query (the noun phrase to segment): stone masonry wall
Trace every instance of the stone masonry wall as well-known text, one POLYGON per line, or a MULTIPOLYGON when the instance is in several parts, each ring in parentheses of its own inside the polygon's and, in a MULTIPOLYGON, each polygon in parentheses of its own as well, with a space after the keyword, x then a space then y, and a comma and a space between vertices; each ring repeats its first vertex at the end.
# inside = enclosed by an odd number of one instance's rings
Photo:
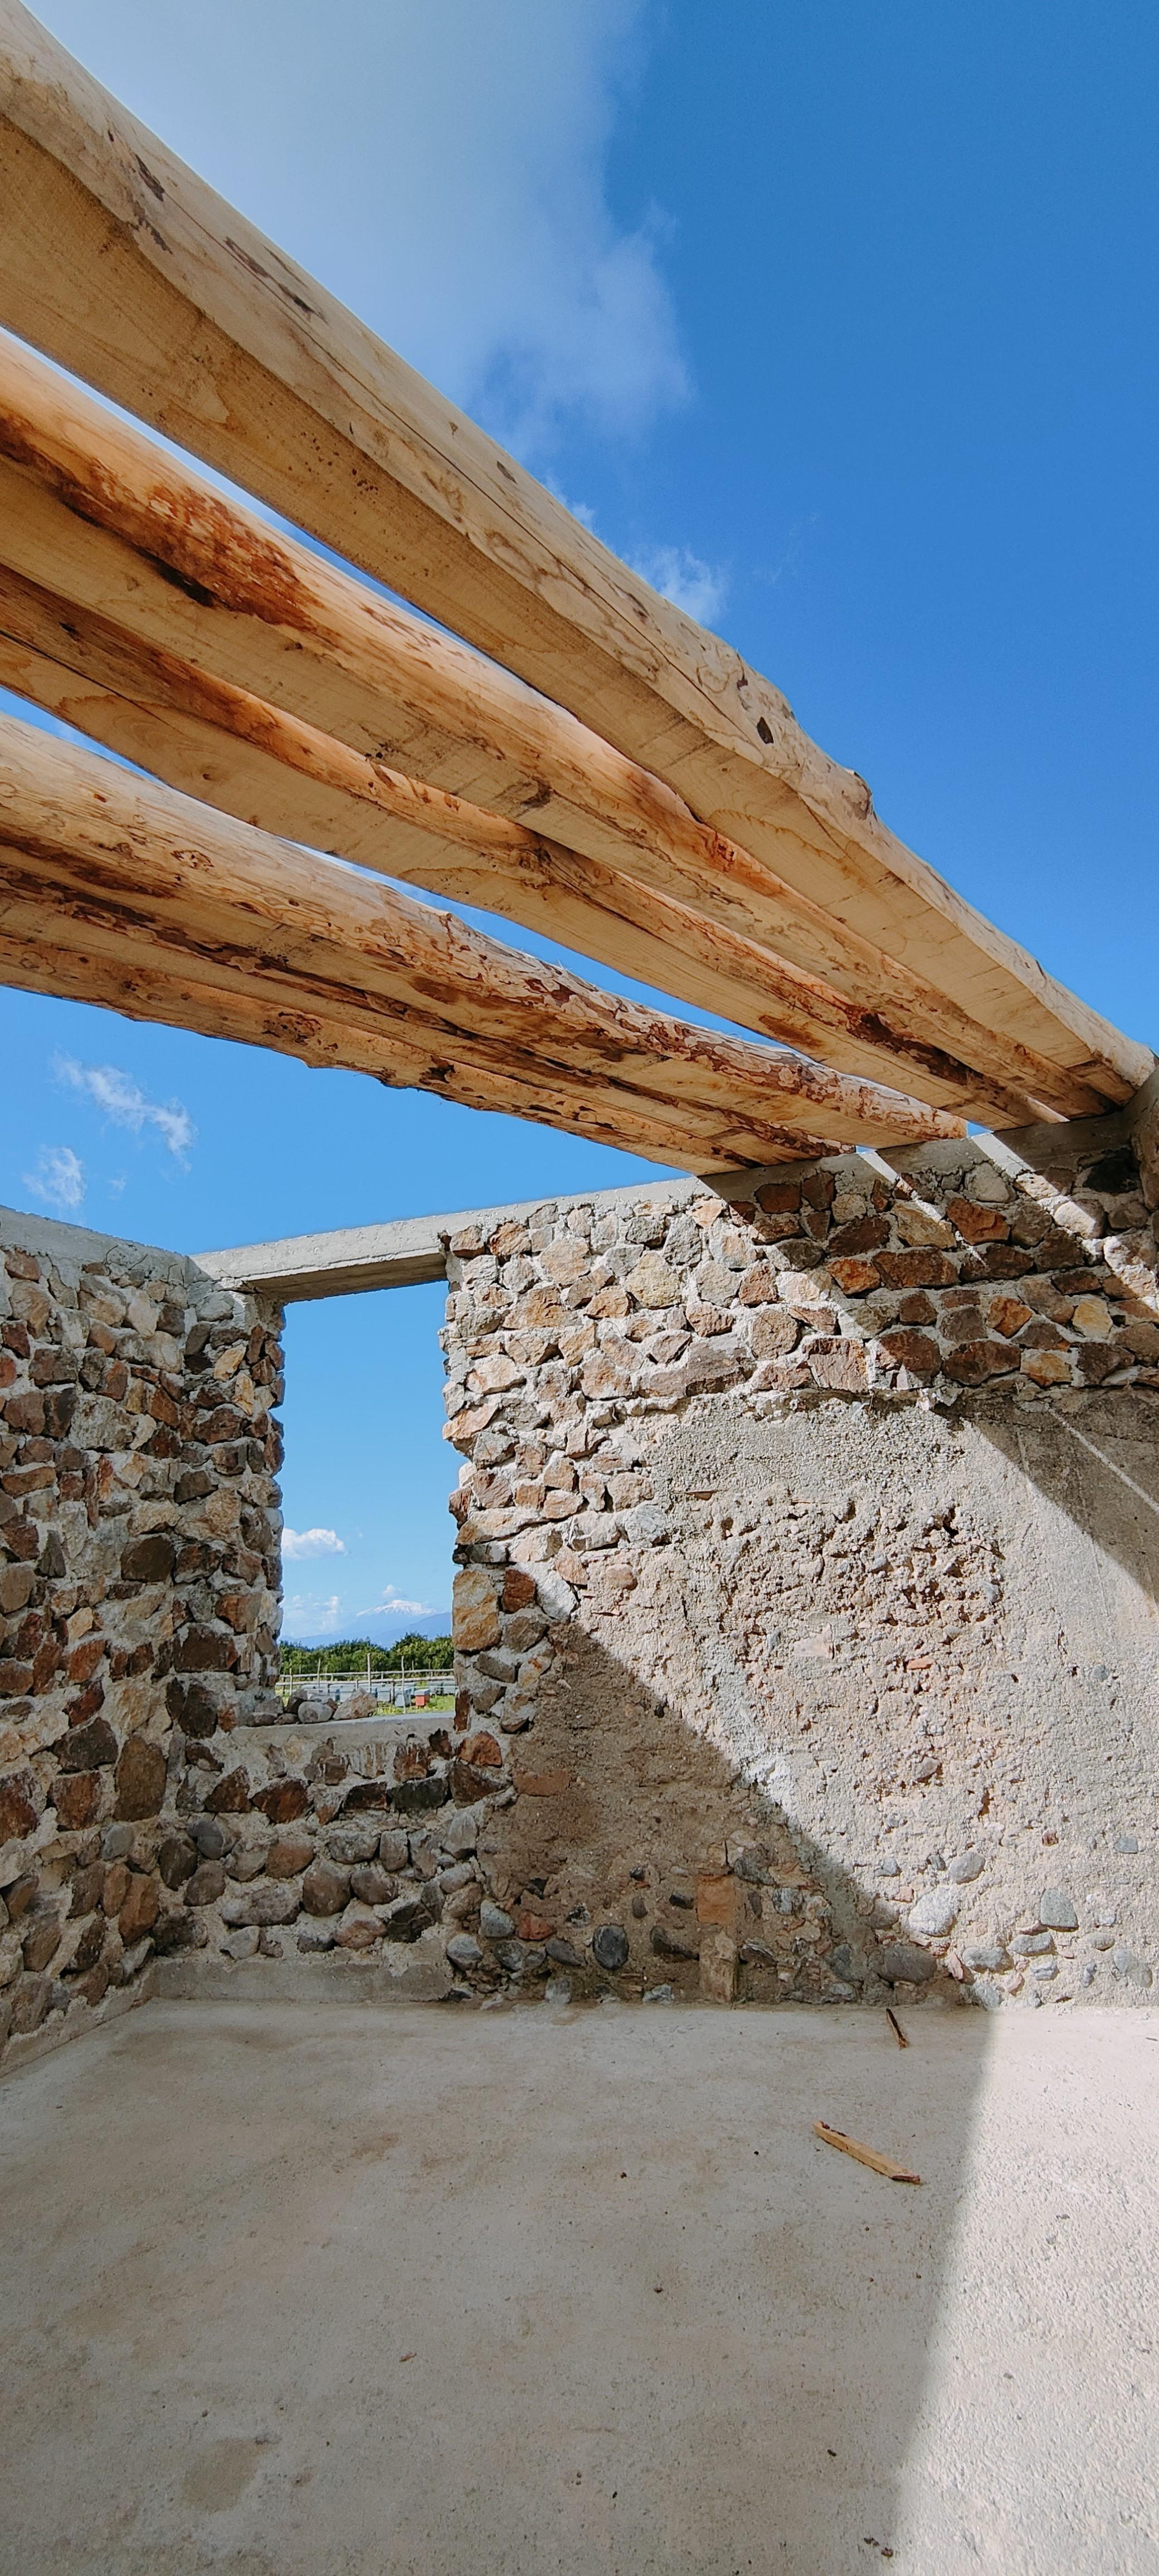
POLYGON ((458 1692, 452 1791, 479 1818, 474 1879, 457 1893, 448 1959, 462 1988, 756 1998, 1138 2001, 1158 1951, 1156 1538, 1159 1515, 1159 1305, 1156 1298, 1157 1112, 1130 1144, 1117 1124, 793 1167, 731 1205, 696 1187, 611 1210, 573 1205, 450 1240, 446 1434, 462 1451, 455 1614, 458 1692))
POLYGON ((151 1990, 296 1992, 304 1976, 348 1998, 706 1997, 715 2000, 1141 2000, 1159 1950, 1156 1851, 1159 1112, 1127 1144, 1120 1125, 794 1167, 731 1203, 693 1184, 488 1223, 448 1244, 447 1435, 459 1447, 456 1719, 289 1721, 273 1696, 279 1580, 279 1318, 173 1257, 23 1218, 0 1219, 0 2025, 17 2055, 151 1990))
POLYGON ((197 1907, 186 1904, 163 1855, 172 1833, 162 1817, 203 1763, 215 1777, 208 1739, 240 1717, 269 1709, 278 1615, 280 1439, 269 1410, 281 1397, 278 1320, 173 1256, 6 1212, 0 1213, 0 2041, 83 2021, 124 1999, 150 1957, 206 1939, 197 1907))

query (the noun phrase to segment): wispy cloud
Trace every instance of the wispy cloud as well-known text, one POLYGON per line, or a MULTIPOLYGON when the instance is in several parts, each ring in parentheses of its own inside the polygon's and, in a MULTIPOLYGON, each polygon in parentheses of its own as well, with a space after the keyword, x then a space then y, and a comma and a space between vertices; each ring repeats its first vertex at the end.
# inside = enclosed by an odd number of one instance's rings
POLYGON ((126 1072, 112 1065, 86 1066, 73 1057, 58 1052, 52 1063, 56 1081, 87 1097, 112 1123, 139 1134, 148 1127, 158 1131, 168 1151, 187 1169, 189 1152, 197 1132, 188 1111, 178 1100, 165 1104, 154 1102, 126 1072))
POLYGON ((282 1559, 299 1560, 346 1553, 345 1543, 333 1529, 315 1526, 301 1532, 285 1527, 282 1536, 282 1559))
POLYGON ((283 1607, 283 1627, 285 1632, 291 1635, 296 1627, 304 1627, 319 1631, 333 1631, 338 1627, 341 1607, 340 1595, 316 1596, 306 1594, 292 1594, 285 1599, 283 1607))
POLYGON ((70 1146, 44 1146, 41 1150, 33 1170, 23 1175, 24 1185, 35 1198, 63 1213, 74 1211, 83 1203, 86 1189, 84 1165, 70 1146))
POLYGON ((712 627, 722 613, 728 594, 727 576, 722 568, 712 566, 683 546, 664 545, 653 548, 631 566, 662 595, 699 623, 712 627))
POLYGON ((647 0, 513 0, 483 8, 468 0, 423 9, 406 0, 280 0, 277 45, 269 44, 270 12, 230 0, 203 0, 196 11, 157 7, 152 0, 41 0, 40 14, 98 77, 428 376, 526 456, 549 454, 564 427, 579 418, 614 436, 635 435, 688 396, 688 377, 664 264, 666 217, 644 200, 625 210, 622 171, 613 197, 610 153, 645 61, 652 12, 647 0))
POLYGON ((384 1587, 380 1599, 354 1614, 358 1617, 387 1616, 398 1614, 402 1616, 433 1616, 436 1606, 402 1596, 394 1586, 389 1584, 384 1587))

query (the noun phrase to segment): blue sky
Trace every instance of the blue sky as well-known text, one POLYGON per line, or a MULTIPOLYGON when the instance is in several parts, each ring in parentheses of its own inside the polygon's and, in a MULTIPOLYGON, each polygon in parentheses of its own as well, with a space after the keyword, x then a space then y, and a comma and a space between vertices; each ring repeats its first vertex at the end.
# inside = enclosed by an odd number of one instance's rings
MULTIPOLYGON (((1155 1042, 1156 126, 1159 24, 1151 8, 976 0, 970 11, 834 0, 740 12, 614 0, 296 0, 47 1, 45 23, 199 169, 508 442, 621 552, 726 635, 782 688, 810 733, 870 780, 879 811, 958 887, 1121 1026, 1155 1042)), ((63 1003, 0 992, 0 1019, 23 1082, 0 1139, 0 1197, 183 1249, 629 1180, 646 1166, 536 1129, 63 1003)), ((286 1514, 294 1530, 334 1533, 286 1565, 289 1634, 364 1627, 375 1604, 446 1605, 451 1567, 434 1290, 294 1312, 288 1338, 286 1514)))

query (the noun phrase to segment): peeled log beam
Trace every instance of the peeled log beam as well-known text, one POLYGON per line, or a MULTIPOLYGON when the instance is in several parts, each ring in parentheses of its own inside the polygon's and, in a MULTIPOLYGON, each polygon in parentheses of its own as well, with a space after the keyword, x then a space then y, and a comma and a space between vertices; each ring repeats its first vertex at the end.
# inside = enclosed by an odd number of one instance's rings
POLYGON ((1147 1079, 1154 1060, 1048 978, 1034 960, 974 912, 877 820, 868 787, 809 743, 777 691, 630 572, 510 459, 130 117, 15 0, 0 0, 0 316, 16 330, 564 705, 674 789, 704 822, 719 830, 853 932, 925 977, 978 1023, 1032 1048, 1115 1102, 1147 1079))
MULTIPOLYGON (((773 1039, 826 1059, 843 1053, 855 1071, 914 1080, 920 1096, 999 1124, 1018 1124, 1053 1069, 1027 1059, 1020 1092, 981 1080, 951 1056, 895 1035, 886 1023, 828 986, 637 882, 437 788, 416 782, 239 689, 126 635, 109 621, 54 597, 0 564, 0 682, 177 786, 247 820, 458 900, 503 913, 644 980, 660 981, 699 1006, 764 1029, 773 1039)), ((1071 1106, 1098 1105, 1095 1095, 1082 1091, 1071 1106)))
POLYGON ((703 1178, 807 1158, 830 1151, 826 1141, 787 1131, 760 1155, 690 1137, 680 1120, 655 1123, 639 1098, 623 1091, 608 1109, 582 1089, 469 1064, 437 1062, 432 1051, 398 1045, 332 1020, 303 1004, 256 993, 238 979, 204 984, 191 975, 159 971, 155 951, 140 961, 127 955, 124 940, 111 941, 107 955, 82 939, 73 947, 52 944, 53 923, 47 911, 25 920, 23 937, 10 929, 11 915, 0 885, 0 981, 17 988, 93 1004, 131 1019, 163 1024, 286 1054, 314 1069, 350 1070, 368 1075, 391 1088, 414 1088, 480 1111, 516 1116, 703 1178))
POLYGON ((500 1074, 509 1062, 535 1063, 542 1081, 602 1084, 610 1097, 627 1094, 634 1115, 684 1119, 689 1131, 751 1135, 753 1162, 761 1161, 766 1137, 795 1129, 841 1141, 895 1141, 962 1133, 961 1122, 802 1060, 690 1027, 588 987, 558 968, 516 956, 456 921, 325 860, 317 859, 10 720, 0 722, 0 848, 6 852, 2 880, 14 902, 52 903, 60 920, 118 925, 125 938, 158 942, 173 966, 187 956, 199 971, 216 967, 287 987, 333 1015, 368 1008, 405 1033, 412 1016, 463 1056, 481 1045, 500 1074))
POLYGON ((4 583, 5 647, 32 646, 97 686, 76 704, 51 672, 28 692, 113 747, 236 815, 517 919, 689 1001, 874 1079, 905 1083, 933 1104, 997 1124, 1021 1123, 1043 1103, 1061 1117, 1099 1113, 1101 1093, 1032 1050, 981 1027, 921 978, 852 934, 693 816, 672 791, 506 673, 389 605, 211 489, 7 337, 0 334, 0 562, 12 567, 4 583), (493 839, 466 897, 433 862, 435 846, 351 806, 343 790, 295 792, 270 771, 288 743, 267 718, 270 704, 324 727, 331 738, 516 819, 532 817, 539 860, 493 839), (257 741, 242 712, 255 698, 268 709, 257 741), (248 754, 203 731, 208 723, 248 742, 248 754), (142 718, 153 737, 152 757, 139 746, 142 718))
POLYGON ((493 1044, 412 1010, 401 1025, 367 1003, 363 995, 262 964, 260 976, 236 946, 191 940, 177 953, 136 914, 111 901, 51 894, 13 860, 0 857, 0 959, 15 962, 14 983, 128 1012, 124 991, 169 995, 159 1017, 207 1035, 239 1036, 299 1055, 311 1065, 363 1072, 391 1087, 419 1088, 467 1106, 529 1117, 677 1168, 707 1173, 824 1154, 832 1142, 796 1126, 729 1120, 727 1113, 684 1100, 667 1103, 584 1070, 545 1061, 511 1045, 493 1044))

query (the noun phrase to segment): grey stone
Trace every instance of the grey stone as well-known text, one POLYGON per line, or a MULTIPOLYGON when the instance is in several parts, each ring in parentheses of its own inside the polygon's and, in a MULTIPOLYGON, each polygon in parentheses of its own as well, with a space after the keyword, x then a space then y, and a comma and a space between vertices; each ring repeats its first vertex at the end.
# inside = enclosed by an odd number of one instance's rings
POLYGON ((642 1996, 643 2003, 660 2005, 673 2004, 676 1999, 675 1990, 672 1985, 664 1983, 645 1989, 642 1996))
POLYGON ((215 1903, 224 1895, 226 1884, 225 1868, 221 1861, 205 1859, 201 1862, 188 1879, 185 1888, 185 1904, 191 1908, 215 1903))
POLYGON ((109 1825, 103 1834, 101 1846, 102 1856, 107 1862, 125 1858, 132 1849, 135 1833, 135 1825, 125 1822, 118 1822, 109 1825))
POLYGON ((1070 1931, 1078 1927, 1078 1915, 1072 1900, 1065 1892, 1054 1887, 1043 1891, 1040 1899, 1039 1918, 1041 1924, 1055 1930, 1070 1931))
POLYGON ((888 1983, 909 1982, 924 1982, 935 1974, 935 1962, 927 1951, 914 1945, 898 1943, 887 1946, 880 1951, 876 1964, 880 1974, 888 1983))
POLYGON ((1037 1930, 1015 1934, 1011 1942, 1011 1948, 1016 1957, 1031 1957, 1052 1952, 1054 1945, 1052 1935, 1049 1930, 1037 1930))
POLYGON ((455 1934, 448 1942, 446 1954, 451 1965, 463 1971, 480 1966, 484 1955, 478 1942, 470 1934, 455 1934))
POLYGON ((951 1860, 948 1869, 948 1877, 957 1884, 968 1884, 980 1877, 984 1864, 983 1855, 976 1851, 968 1851, 951 1860))
POLYGON ((381 1834, 378 1844, 378 1858, 386 1870, 396 1875, 407 1867, 409 1856, 407 1834, 396 1828, 389 1828, 381 1834))
POLYGON ((566 1968, 579 1967, 582 1963, 579 1955, 572 1944, 563 1937, 555 1936, 549 1938, 545 1945, 547 1957, 560 1966, 566 1968))
POLYGON ((1138 1838, 1136 1834, 1129 1832, 1124 1832, 1114 1836, 1113 1847, 1114 1852, 1119 1855, 1131 1855, 1137 1853, 1139 1848, 1138 1838))
POLYGON ((466 1807, 456 1812, 440 1825, 440 1841, 443 1849, 453 1855, 472 1853, 476 1850, 481 1818, 487 1814, 486 1808, 466 1807))
POLYGON ((485 1898, 481 1904, 479 1920, 480 1933, 486 1940, 497 1941, 510 1937, 514 1931, 514 1919, 490 1899, 485 1898))
POLYGON ((733 1873, 745 1881, 755 1884, 767 1883, 769 1876, 768 1865, 759 1849, 751 1845, 740 1849, 732 1856, 731 1865, 733 1873))
POLYGON ((296 1886, 279 1883, 255 1888, 246 1896, 225 1899, 222 1906, 223 1919, 235 1926, 248 1925, 268 1926, 289 1922, 299 1913, 300 1895, 296 1886))
POLYGON ((332 1923, 324 1921, 313 1920, 300 1924, 297 1932, 297 1947, 300 1953, 315 1954, 330 1950, 335 1946, 335 1933, 332 1923))
POLYGON ((432 1921, 432 1909, 425 1892, 416 1895, 401 1896, 381 1909, 381 1918, 384 1937, 391 1940, 413 1941, 432 1921))
MULTIPOLYGON (((326 1835, 326 1850, 330 1859, 343 1866, 369 1862, 378 1855, 382 1831, 381 1824, 369 1816, 366 1820, 354 1818, 335 1823, 328 1828, 326 1835)), ((396 1837, 405 1846, 404 1835, 396 1837)))
POLYGON ((351 1894, 362 1902, 375 1906, 389 1903, 398 1892, 395 1880, 378 1865, 363 1865, 352 1870, 350 1880, 351 1894))
POLYGON ((228 1849, 226 1836, 221 1823, 215 1816, 203 1815, 191 1819, 188 1828, 191 1838, 203 1860, 221 1860, 228 1849))
POLYGON ((834 1976, 854 1986, 861 1984, 864 1980, 866 1972, 864 1964, 856 1958, 849 1944, 842 1942, 835 1946, 830 1963, 834 1976))
POLYGON ((1054 1959, 1046 1959, 1038 1962, 1033 1970, 1034 1977, 1039 1980, 1050 1980, 1058 1976, 1058 1962, 1054 1959))
POLYGON ((488 1679, 497 1683, 505 1683, 513 1680, 519 1671, 519 1656, 505 1647, 499 1647, 483 1651, 478 1658, 479 1669, 488 1679))
POLYGON ((475 1873, 472 1864, 467 1861, 461 1861, 439 1870, 434 1881, 441 1895, 450 1895, 475 1882, 475 1873))
POLYGON ((258 1953, 259 1933, 256 1927, 242 1927, 226 1934, 221 1944, 224 1954, 234 1960, 246 1959, 258 1953))
POLYGON ((544 2002, 558 2006, 565 2006, 571 2004, 573 1991, 570 1979, 565 1976, 551 1976, 548 1980, 544 1990, 544 2002))
POLYGON ((244 1883, 261 1875, 265 1865, 265 1847, 242 1842, 232 1853, 227 1863, 228 1873, 231 1879, 244 1883))
POLYGON ((958 1904, 951 1890, 937 1887, 924 1890, 908 1913, 908 1925, 912 1931, 934 1937, 943 1937, 951 1931, 957 1919, 958 1904))
POLYGON ((557 1621, 571 1617, 574 1613, 577 1601, 576 1592, 564 1578, 545 1567, 534 1569, 537 1595, 549 1619, 557 1621))
POLYGON ((498 1941, 494 1947, 494 1955, 496 1960, 508 1974, 519 1975, 523 1973, 526 1962, 525 1944, 516 1939, 498 1941))
POLYGON ((973 1971, 1000 1972, 1010 1967, 1010 1957, 1005 1945, 998 1943, 969 1944, 963 1949, 962 1956, 965 1966, 973 1971))
POLYGON ((605 1970, 613 1973, 623 1968, 629 1958, 629 1942, 626 1934, 619 1925, 607 1924, 599 1927, 595 1932, 592 1943, 592 1951, 598 1965, 605 1970))

